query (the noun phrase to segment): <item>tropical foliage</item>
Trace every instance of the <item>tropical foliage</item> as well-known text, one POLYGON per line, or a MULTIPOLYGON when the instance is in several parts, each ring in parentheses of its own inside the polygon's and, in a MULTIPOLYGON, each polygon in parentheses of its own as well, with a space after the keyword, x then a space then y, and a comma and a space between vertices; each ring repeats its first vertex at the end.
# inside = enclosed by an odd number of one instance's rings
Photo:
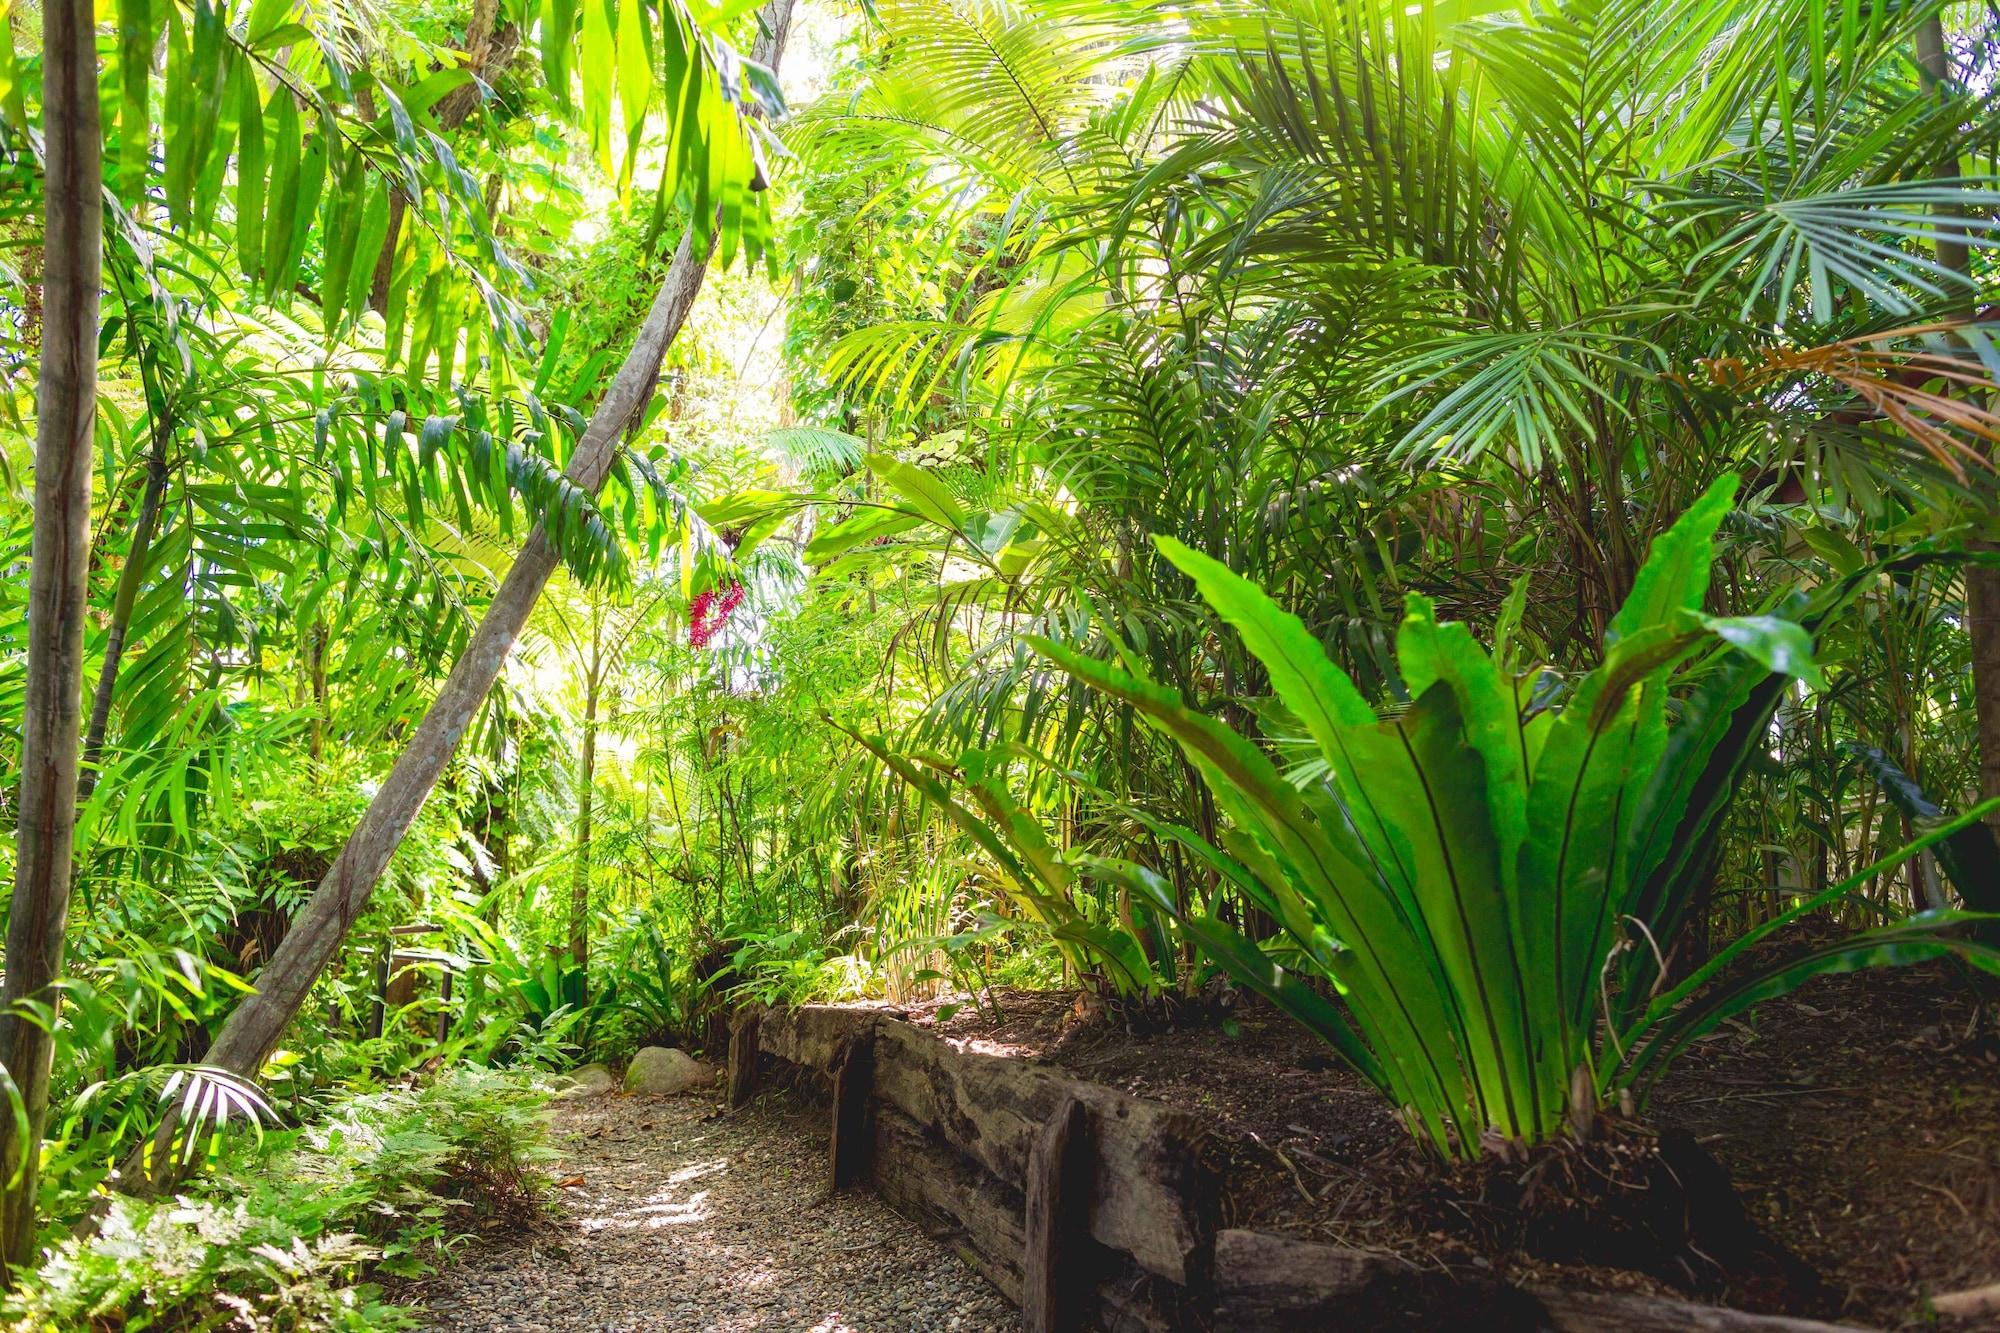
MULTIPOLYGON (((1130 704, 1186 752, 1229 822, 1222 850, 1184 829, 1174 837, 1282 929, 1273 949, 1213 915, 1187 918, 1186 928, 1231 977, 1310 1025, 1409 1116, 1411 1130, 1449 1156, 1543 1142, 1565 1129, 1587 1135, 1599 1108, 1635 1071, 1722 1018, 1727 1003, 1681 1010, 1654 1002, 1669 980, 1661 940, 1677 941, 1695 879, 1708 871, 1722 812, 1791 680, 1823 685, 1804 626, 1779 616, 1704 616, 1712 532, 1730 503, 1736 482, 1725 477, 1659 540, 1615 618, 1604 662, 1572 683, 1553 688, 1535 673, 1505 672, 1461 624, 1438 621, 1429 600, 1413 593, 1397 636, 1397 667, 1414 703, 1383 721, 1294 618, 1220 563, 1164 538, 1162 548, 1267 669, 1276 698, 1312 747, 1306 776, 1288 779, 1262 751, 1158 685, 1041 640, 1039 649, 1092 688, 1130 704), (1684 663, 1699 680, 1668 728, 1669 684, 1684 663), (1339 1001, 1293 977, 1292 970, 1327 981, 1339 1001)), ((1782 970, 1790 986, 1859 955, 1900 963, 1948 953, 2000 969, 2000 955, 1950 936, 1960 917, 1929 912, 1782 970)), ((1171 886, 1146 866, 1088 857, 1085 863, 1179 914, 1171 886)), ((1760 974, 1748 988, 1764 999, 1778 989, 1760 974)), ((1804 613, 1813 621, 1838 608, 1842 596, 1804 613)))
MULTIPOLYGON (((57 1242, 102 1185, 144 1190, 318 1125, 444 1069, 539 1068, 655 1042, 715 1043, 726 1002, 1087 986, 1119 1013, 1175 1017, 1227 984, 1259 992, 1327 1038, 1440 1154, 1465 1156, 1584 1129, 1709 1026, 1820 971, 1940 956, 1990 964, 2000 743, 1994 307, 2000 164, 1993 15, 1965 2, 1286 0, 897 0, 805 10, 644 0, 50 3, 10 12, 0 45, 0 555, 0 778, 20 843, 1 1049, 11 1080, 0 1237, 18 1263, 53 1254, 47 1319, 128 1278, 57 1242)), ((165 1238, 187 1283, 263 1282, 165 1238)), ((176 1226, 134 1203, 114 1214, 127 1236, 176 1226)), ((343 1284, 385 1261, 331 1253, 343 1284)))

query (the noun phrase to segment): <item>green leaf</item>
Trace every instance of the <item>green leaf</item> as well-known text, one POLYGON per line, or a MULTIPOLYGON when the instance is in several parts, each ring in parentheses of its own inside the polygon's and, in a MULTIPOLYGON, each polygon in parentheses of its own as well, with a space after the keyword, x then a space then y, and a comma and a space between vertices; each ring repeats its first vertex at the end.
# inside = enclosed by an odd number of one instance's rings
POLYGON ((299 200, 301 149, 299 118, 293 95, 282 86, 274 90, 267 109, 272 149, 270 181, 266 196, 266 210, 262 228, 263 257, 258 270, 263 276, 267 298, 290 286, 285 276, 299 200))
MULTIPOLYGON (((1958 830, 1934 845, 1936 856, 1968 909, 1984 913, 2000 913, 2000 839, 1983 819, 1959 823, 1958 830)), ((1854 741, 1843 741, 1838 748, 1856 758, 1875 780, 1893 805, 1920 827, 1931 828, 1950 819, 1947 812, 1930 800, 1898 764, 1880 749, 1854 741)))
MULTIPOLYGON (((608 176, 620 177, 619 164, 612 159, 610 134, 612 95, 615 82, 615 49, 613 8, 620 0, 579 0, 582 10, 581 37, 578 53, 583 76, 582 122, 592 153, 608 176)), ((640 0, 622 0, 625 4, 635 4, 640 0)))
POLYGON ((354 257, 348 269, 348 286, 342 305, 356 320, 367 309, 381 252, 386 241, 390 206, 388 182, 375 179, 371 172, 364 180, 365 201, 361 207, 361 218, 353 248, 354 257))
POLYGON ((328 338, 332 339, 343 324, 346 311, 360 307, 349 307, 351 276, 357 263, 361 229, 365 218, 364 196, 368 182, 362 157, 359 153, 350 155, 336 188, 327 198, 322 234, 326 252, 321 284, 321 318, 328 338))
MULTIPOLYGON (((149 111, 150 73, 158 26, 153 22, 151 0, 118 0, 119 69, 121 98, 118 112, 119 196, 129 207, 140 201, 150 174, 152 124, 149 111)), ((238 65, 238 70, 248 72, 246 63, 238 65)))
POLYGON ((885 455, 871 453, 866 460, 871 469, 923 519, 956 533, 962 530, 965 514, 956 497, 931 474, 920 468, 885 455))
POLYGON ((856 547, 883 537, 910 530, 923 521, 919 516, 898 510, 877 508, 862 510, 841 523, 820 532, 807 544, 802 557, 811 564, 821 565, 856 547))
POLYGON ((1373 724, 1377 718, 1349 676, 1332 662, 1297 617, 1281 609, 1258 587, 1214 559, 1165 535, 1153 538, 1159 551, 1195 584, 1202 596, 1224 621, 1234 627, 1270 675, 1274 691, 1309 730, 1330 763, 1339 761, 1341 727, 1373 724))
POLYGON ((253 0, 246 23, 245 32, 246 41, 254 48, 262 46, 278 28, 288 22, 293 12, 295 0, 253 0))
POLYGON ((618 95, 625 133, 625 146, 621 156, 618 178, 622 187, 629 188, 633 167, 641 146, 654 83, 649 36, 646 29, 644 6, 636 0, 620 0, 616 36, 616 74, 618 95))
POLYGON ((1945 912, 1920 914, 1896 925, 1854 935, 1756 970, 1695 1003, 1662 1017, 1634 1056, 1624 1081, 1636 1084, 1656 1078, 1685 1046, 1730 1018, 1768 1000, 1787 994, 1815 977, 1875 967, 1911 965, 1950 955, 1988 974, 2000 976, 2000 948, 1971 939, 1953 937, 1967 927, 1990 927, 1998 918, 1982 914, 1945 912))
POLYGON ((1261 995, 1333 1047, 1354 1070, 1379 1087, 1388 1084, 1388 1074, 1337 1007, 1288 972, 1232 926, 1212 917, 1180 912, 1169 885, 1156 873, 1129 861, 1091 856, 1078 859, 1099 875, 1144 896, 1158 912, 1177 920, 1203 951, 1240 984, 1261 995))
POLYGON ((245 275, 255 283, 264 271, 265 154, 266 146, 261 94, 251 61, 238 63, 237 84, 240 146, 236 171, 236 233, 238 260, 245 275))
POLYGON ((1800 535, 1807 545, 1840 576, 1852 575, 1865 567, 1868 562, 1864 553, 1843 535, 1826 528, 1814 527, 1801 530, 1800 535))
POLYGON ((1656 539, 1627 599, 1610 624, 1610 638, 1623 637, 1650 626, 1666 624, 1675 612, 1698 612, 1706 594, 1712 563, 1712 542, 1716 530, 1732 506, 1739 479, 1733 474, 1722 475, 1666 532, 1656 539))
MULTIPOLYGON (((1226 817, 1258 838, 1272 894, 1300 894, 1332 936, 1352 946, 1340 955, 1353 963, 1348 995, 1390 1074, 1390 1096, 1417 1109, 1438 1142, 1447 1137, 1446 1117, 1454 1124, 1459 1144, 1477 1143, 1481 1126, 1471 1122, 1453 1037, 1466 1026, 1451 1016, 1448 993, 1438 983, 1437 956, 1400 900, 1384 893, 1379 858, 1348 829, 1330 806, 1319 817, 1262 752, 1222 724, 1187 708, 1173 691, 1115 669, 1048 640, 1029 635, 1027 645, 1093 689, 1134 705, 1151 724, 1173 738, 1194 764, 1226 817)), ((1382 745, 1393 745, 1384 728, 1382 745)))
POLYGON ((1824 689, 1825 683, 1813 653, 1811 637, 1802 626, 1792 621, 1768 615, 1731 617, 1699 617, 1700 623, 1770 671, 1797 678, 1815 688, 1824 689))

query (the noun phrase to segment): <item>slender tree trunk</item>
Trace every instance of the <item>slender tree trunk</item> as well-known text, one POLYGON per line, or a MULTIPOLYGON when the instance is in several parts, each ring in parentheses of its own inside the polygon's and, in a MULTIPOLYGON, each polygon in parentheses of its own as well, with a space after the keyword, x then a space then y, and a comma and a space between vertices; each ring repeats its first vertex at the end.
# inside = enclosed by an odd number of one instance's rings
POLYGON ((603 667, 603 630, 601 605, 592 602, 593 631, 592 656, 586 682, 583 741, 577 791, 578 813, 576 845, 573 858, 569 934, 571 964, 582 972, 587 996, 589 949, 589 901, 598 707, 603 667))
POLYGON ((88 0, 44 0, 43 13, 45 184, 45 306, 38 385, 36 462, 28 622, 27 676, 17 834, 17 863, 0 1000, 0 1059, 18 1087, 25 1109, 25 1135, 13 1115, 0 1115, 0 1177, 14 1176, 0 1201, 0 1271, 33 1260, 39 1148, 46 1121, 53 1044, 52 1027, 70 891, 77 792, 101 278, 102 160, 93 9, 88 0))
MULTIPOLYGON (((1966 597, 1965 620, 1970 643, 1974 709, 1979 752, 1980 798, 2000 797, 2000 569, 1982 566, 1967 566, 1963 576, 1966 597)), ((1940 19, 1934 14, 1920 24, 1915 35, 1916 59, 1926 84, 1947 96, 1956 78, 1940 19)), ((1970 249, 1964 241, 1941 233, 1934 248, 1939 265, 1968 279, 1964 289, 1964 315, 1976 315, 1975 289, 1971 284, 1970 249)), ((1935 164, 1934 176, 1942 180, 1955 179, 1960 174, 1957 161, 1943 158, 1935 164)), ((1987 818, 1996 830, 2000 830, 2000 811, 1987 818)))
POLYGON ((134 607, 144 579, 145 565, 159 521, 168 477, 167 452, 170 430, 164 423, 154 434, 143 496, 125 564, 121 570, 107 633, 104 658, 97 680, 84 739, 78 800, 88 800, 97 782, 97 770, 134 607))
MULTIPOLYGON (((443 687, 335 862, 259 978, 258 989, 230 1014, 209 1055, 209 1062, 247 1075, 259 1068, 324 966, 331 960, 495 683, 528 617, 559 562, 542 526, 536 525, 443 687)), ((598 407, 567 472, 570 482, 595 495, 609 469, 613 445, 625 422, 644 405, 640 396, 697 293, 706 263, 693 257, 691 239, 684 241, 632 351, 598 407)))
MULTIPOLYGON (((519 30, 513 23, 498 24, 499 0, 476 0, 461 47, 467 58, 465 67, 475 80, 445 93, 432 110, 440 131, 447 134, 459 128, 480 104, 483 96, 480 83, 504 69, 520 46, 519 30)), ((386 310, 389 291, 394 278, 395 258, 409 202, 401 189, 391 191, 388 225, 377 259, 369 299, 369 308, 379 313, 386 310)))
POLYGON ((313 710, 309 734, 309 751, 311 758, 317 761, 323 758, 329 719, 328 704, 329 700, 327 658, 329 631, 324 620, 316 618, 306 632, 305 651, 309 687, 313 710))
MULTIPOLYGON (((250 1077, 258 1071, 355 922, 491 689, 559 560, 541 525, 537 523, 439 693, 332 866, 257 979, 256 990, 233 1009, 205 1059, 207 1063, 250 1077)), ((664 354, 685 320, 706 273, 707 255, 695 256, 692 231, 683 240, 631 349, 594 413, 566 471, 569 482, 595 496, 610 468, 616 440, 652 392, 664 354)), ((153 1171, 136 1152, 120 1169, 129 1188, 156 1189, 174 1179, 178 1154, 166 1151, 176 1124, 170 1115, 152 1142, 153 1171)), ((754 57, 775 68, 790 20, 792 0, 772 0, 767 12, 769 29, 754 57)))
MULTIPOLYGON (((1981 566, 1967 566, 1964 576, 1966 588, 1966 620, 1971 650, 1974 704, 1980 764, 1980 798, 2000 797, 2000 570, 1981 566)), ((2000 832, 2000 811, 1988 816, 1988 822, 2000 832)))

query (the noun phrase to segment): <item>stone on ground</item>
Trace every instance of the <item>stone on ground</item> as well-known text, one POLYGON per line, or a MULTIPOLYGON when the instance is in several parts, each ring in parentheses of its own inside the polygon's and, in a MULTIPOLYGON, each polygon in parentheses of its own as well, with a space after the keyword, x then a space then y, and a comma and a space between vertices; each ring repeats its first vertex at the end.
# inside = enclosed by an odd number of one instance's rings
POLYGON ((605 1064, 595 1062, 581 1066, 565 1075, 559 1076, 560 1089, 556 1095, 564 1099, 604 1095, 614 1091, 618 1082, 605 1064))
POLYGON ((675 1048, 646 1047, 637 1052, 628 1066, 624 1086, 628 1093, 652 1095, 673 1095, 711 1086, 715 1079, 715 1069, 675 1048))

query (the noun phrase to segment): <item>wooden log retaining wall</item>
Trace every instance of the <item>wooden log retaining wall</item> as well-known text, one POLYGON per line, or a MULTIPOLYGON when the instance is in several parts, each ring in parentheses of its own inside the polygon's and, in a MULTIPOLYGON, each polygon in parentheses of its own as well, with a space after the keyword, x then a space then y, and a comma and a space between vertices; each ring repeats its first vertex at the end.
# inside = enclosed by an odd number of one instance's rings
POLYGON ((1592 1333, 1695 1330, 1699 1333, 1837 1333, 1832 1325, 1653 1298, 1511 1287, 1474 1276, 1419 1269, 1391 1257, 1219 1227, 1221 1187, 1205 1124, 1188 1113, 1020 1060, 937 1038, 880 1007, 806 1006, 739 1012, 732 1027, 728 1082, 731 1105, 741 1105, 774 1079, 801 1085, 830 1101, 829 1179, 835 1189, 866 1184, 957 1251, 1022 1310, 1026 1333, 1302 1330, 1464 1328, 1592 1333))

